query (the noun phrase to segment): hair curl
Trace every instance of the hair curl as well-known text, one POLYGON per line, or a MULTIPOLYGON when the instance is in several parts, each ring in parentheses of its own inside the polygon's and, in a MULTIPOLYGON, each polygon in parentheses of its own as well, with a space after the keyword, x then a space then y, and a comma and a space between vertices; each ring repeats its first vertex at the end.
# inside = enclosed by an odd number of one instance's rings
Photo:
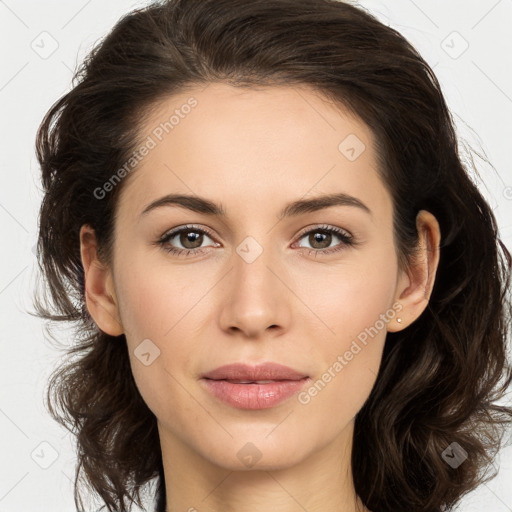
POLYGON ((191 86, 221 81, 240 87, 307 84, 364 120, 376 137, 381 176, 394 202, 394 238, 401 268, 407 265, 419 241, 414 218, 421 208, 430 211, 439 221, 442 236, 439 266, 429 306, 415 322, 403 331, 387 334, 381 368, 371 394, 356 417, 352 463, 356 492, 373 512, 434 512, 451 509, 462 496, 489 478, 488 469, 503 440, 504 424, 511 419, 512 409, 495 403, 506 393, 512 377, 506 348, 512 308, 508 293, 512 257, 500 239, 494 214, 472 181, 460 157, 452 119, 433 71, 404 37, 355 6, 333 0, 167 0, 138 9, 122 17, 108 35, 94 47, 76 73, 72 90, 55 102, 41 122, 35 145, 44 187, 38 242, 39 266, 47 285, 45 296, 51 308, 36 298, 37 315, 47 320, 73 323, 76 339, 68 350, 69 360, 52 374, 48 388, 48 408, 53 417, 77 436, 78 458, 75 479, 75 504, 84 507, 78 483, 83 470, 86 484, 102 499, 109 511, 127 512, 134 502, 141 506, 141 488, 155 477, 159 483, 157 510, 165 510, 164 474, 156 420, 138 392, 131 372, 126 344, 98 329, 85 307, 83 271, 78 234, 83 223, 94 227, 102 259, 111 264, 116 202, 127 177, 101 201, 94 194, 128 159, 139 143, 141 120, 164 99, 191 86), (440 454, 453 442, 459 443, 470 456, 456 470, 445 463, 440 454))

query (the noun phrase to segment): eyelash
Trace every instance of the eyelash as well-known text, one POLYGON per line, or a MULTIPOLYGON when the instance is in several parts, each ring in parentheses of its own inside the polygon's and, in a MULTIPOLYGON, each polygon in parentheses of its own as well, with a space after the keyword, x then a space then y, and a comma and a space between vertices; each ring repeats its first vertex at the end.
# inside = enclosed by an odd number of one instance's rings
MULTIPOLYGON (((298 240, 311 233, 318 232, 329 233, 334 234, 340 238, 342 242, 337 247, 326 249, 310 249, 303 247, 300 249, 307 249, 309 255, 326 255, 338 252, 342 250, 346 247, 354 246, 358 244, 351 235, 340 229, 332 226, 322 225, 301 233, 298 240)), ((207 235, 213 239, 213 235, 207 230, 199 228, 193 225, 188 225, 166 233, 157 241, 157 245, 161 246, 166 252, 180 256, 188 257, 191 253, 194 255, 202 254, 206 248, 190 249, 180 249, 167 245, 170 240, 180 233, 189 231, 207 235)))

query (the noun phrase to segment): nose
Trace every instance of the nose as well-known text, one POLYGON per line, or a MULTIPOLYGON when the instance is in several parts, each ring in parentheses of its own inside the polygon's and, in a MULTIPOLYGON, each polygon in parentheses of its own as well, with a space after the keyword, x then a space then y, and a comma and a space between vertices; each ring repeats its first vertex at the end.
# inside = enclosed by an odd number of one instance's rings
POLYGON ((282 333, 287 327, 290 317, 289 305, 291 292, 286 285, 287 280, 284 268, 272 254, 270 250, 258 250, 259 254, 254 253, 258 248, 249 244, 244 247, 249 251, 243 252, 244 245, 238 252, 233 252, 232 267, 223 285, 221 313, 219 318, 220 326, 224 331, 231 333, 240 333, 249 338, 258 338, 269 333, 282 333))

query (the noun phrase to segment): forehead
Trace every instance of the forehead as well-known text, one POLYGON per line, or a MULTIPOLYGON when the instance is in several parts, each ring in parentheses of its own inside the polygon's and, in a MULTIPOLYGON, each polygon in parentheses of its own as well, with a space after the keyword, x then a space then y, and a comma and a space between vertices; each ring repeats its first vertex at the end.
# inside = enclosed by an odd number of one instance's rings
POLYGON ((222 83, 212 83, 206 86, 197 86, 167 98, 152 106, 139 130, 140 140, 147 148, 124 185, 121 199, 129 203, 131 212, 164 193, 179 192, 215 198, 221 197, 227 204, 231 199, 238 205, 248 204, 248 200, 259 198, 259 204, 266 199, 283 197, 283 201, 318 192, 344 191, 355 195, 366 196, 371 203, 376 201, 367 195, 380 187, 372 132, 362 121, 348 113, 342 105, 333 103, 313 89, 303 86, 276 86, 252 88, 235 87, 222 83))

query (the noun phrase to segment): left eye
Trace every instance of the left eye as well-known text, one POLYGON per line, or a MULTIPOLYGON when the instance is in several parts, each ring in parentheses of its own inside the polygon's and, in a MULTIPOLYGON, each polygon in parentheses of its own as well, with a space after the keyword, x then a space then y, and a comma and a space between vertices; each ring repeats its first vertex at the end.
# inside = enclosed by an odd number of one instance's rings
MULTIPOLYGON (((190 254, 201 254, 206 248, 201 246, 205 237, 212 239, 212 235, 208 231, 192 226, 186 226, 167 233, 157 242, 166 252, 186 256, 190 254), (172 243, 174 239, 181 244, 182 247, 175 247, 172 243)), ((329 226, 319 226, 303 233, 299 238, 299 241, 307 236, 309 243, 315 245, 319 243, 320 247, 312 247, 310 248, 299 245, 299 248, 309 249, 309 254, 327 254, 341 250, 346 246, 350 246, 356 243, 351 235, 344 231, 338 228, 329 226), (330 247, 334 236, 341 240, 340 244, 330 247)))

